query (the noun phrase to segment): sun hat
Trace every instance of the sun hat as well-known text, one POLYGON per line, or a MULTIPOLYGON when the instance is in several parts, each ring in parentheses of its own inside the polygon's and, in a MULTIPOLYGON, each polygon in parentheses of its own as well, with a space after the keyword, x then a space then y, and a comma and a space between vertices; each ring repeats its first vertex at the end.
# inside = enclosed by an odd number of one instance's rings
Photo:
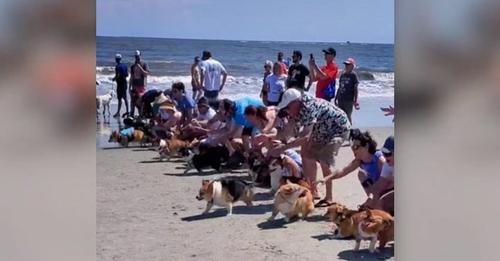
POLYGON ((382 148, 381 151, 386 154, 390 154, 394 153, 394 136, 392 135, 386 139, 382 148))
POLYGON ((278 110, 280 110, 288 106, 291 102, 301 98, 302 96, 301 92, 299 90, 292 88, 290 88, 283 93, 282 100, 277 106, 278 110))

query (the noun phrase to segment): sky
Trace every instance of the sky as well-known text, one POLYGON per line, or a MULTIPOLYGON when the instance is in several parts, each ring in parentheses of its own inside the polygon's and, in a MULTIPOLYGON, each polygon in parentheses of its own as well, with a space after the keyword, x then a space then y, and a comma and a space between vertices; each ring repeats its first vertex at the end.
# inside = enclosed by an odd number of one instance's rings
POLYGON ((394 43, 394 0, 255 0, 96 0, 96 35, 101 36, 125 36, 171 38, 239 40, 279 41, 333 42, 394 43))

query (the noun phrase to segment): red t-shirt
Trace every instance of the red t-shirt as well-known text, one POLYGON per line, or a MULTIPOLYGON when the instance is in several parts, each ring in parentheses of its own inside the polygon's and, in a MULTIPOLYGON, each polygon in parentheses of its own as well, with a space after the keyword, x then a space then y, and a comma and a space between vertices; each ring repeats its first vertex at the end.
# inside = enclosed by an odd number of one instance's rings
POLYGON ((334 62, 320 68, 322 72, 326 74, 329 78, 322 80, 318 80, 316 90, 316 97, 319 98, 324 98, 323 90, 330 84, 332 80, 335 80, 338 72, 338 68, 336 64, 334 62))
POLYGON ((280 62, 281 68, 280 73, 281 75, 286 74, 287 76, 288 72, 288 66, 284 63, 280 62))

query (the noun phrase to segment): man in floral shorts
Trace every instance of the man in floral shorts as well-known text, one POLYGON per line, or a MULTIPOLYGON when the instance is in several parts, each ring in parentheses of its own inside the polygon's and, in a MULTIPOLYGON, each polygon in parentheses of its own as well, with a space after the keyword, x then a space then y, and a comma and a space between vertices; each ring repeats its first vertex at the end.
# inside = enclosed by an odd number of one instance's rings
MULTIPOLYGON (((296 139, 287 144, 271 149, 270 154, 276 155, 289 148, 301 146, 301 152, 305 177, 310 184, 313 193, 317 198, 317 192, 315 183, 317 168, 316 162, 319 162, 324 176, 330 175, 335 162, 334 158, 337 154, 340 147, 344 140, 348 138, 351 125, 345 112, 333 104, 322 99, 318 99, 307 94, 301 94, 301 92, 295 89, 288 89, 283 95, 282 100, 278 106, 281 116, 285 115, 303 128, 296 139)), ((332 182, 326 184, 326 197, 316 204, 317 207, 332 205, 332 182)))

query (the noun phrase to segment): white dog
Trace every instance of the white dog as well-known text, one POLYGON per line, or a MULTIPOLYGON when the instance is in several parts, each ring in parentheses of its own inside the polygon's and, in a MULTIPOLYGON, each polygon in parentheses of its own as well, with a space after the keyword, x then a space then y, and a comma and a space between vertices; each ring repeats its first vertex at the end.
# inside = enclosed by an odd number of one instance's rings
POLYGON ((97 95, 96 98, 96 110, 98 114, 99 110, 101 107, 102 105, 103 109, 102 114, 104 115, 106 111, 106 107, 109 115, 111 114, 109 105, 113 98, 114 97, 116 97, 116 94, 114 90, 110 90, 107 94, 103 95, 97 95))

